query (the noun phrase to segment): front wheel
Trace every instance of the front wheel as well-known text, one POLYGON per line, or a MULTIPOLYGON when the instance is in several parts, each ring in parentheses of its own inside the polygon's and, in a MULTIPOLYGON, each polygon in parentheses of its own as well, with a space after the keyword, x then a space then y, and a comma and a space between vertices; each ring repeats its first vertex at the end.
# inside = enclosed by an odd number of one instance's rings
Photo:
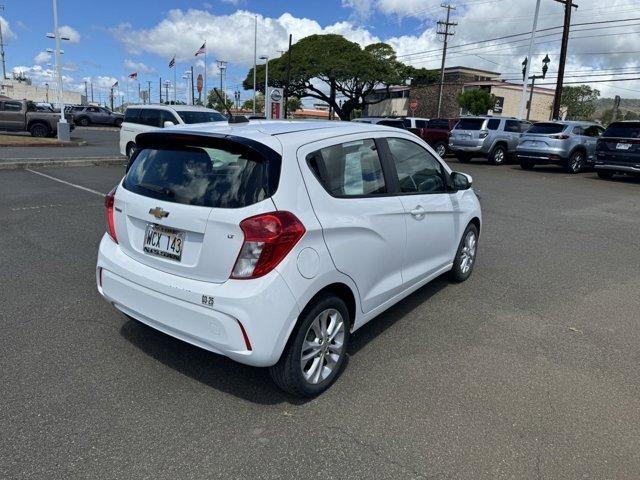
POLYGON ((333 295, 327 295, 321 297, 301 315, 299 326, 294 331, 278 363, 270 368, 271 377, 280 389, 295 396, 310 397, 318 395, 327 389, 337 379, 345 360, 351 323, 347 307, 341 299, 333 295))
POLYGON ((463 235, 454 260, 453 267, 449 274, 450 279, 456 282, 462 282, 468 279, 472 272, 476 260, 478 241, 478 228, 473 224, 469 224, 466 229, 463 235))
POLYGON ((443 159, 447 152, 447 147, 445 143, 441 142, 438 142, 434 147, 435 152, 443 159))
POLYGON ((608 180, 613 178, 614 174, 613 172, 609 171, 598 171, 597 174, 599 178, 608 180))

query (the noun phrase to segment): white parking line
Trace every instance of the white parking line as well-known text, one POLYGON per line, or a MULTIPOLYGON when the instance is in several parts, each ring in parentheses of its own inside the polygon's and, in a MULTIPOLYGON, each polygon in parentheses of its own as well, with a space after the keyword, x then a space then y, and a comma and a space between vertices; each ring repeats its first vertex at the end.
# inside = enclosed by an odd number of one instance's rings
POLYGON ((40 172, 29 169, 25 170, 32 173, 52 180, 70 186, 92 193, 101 197, 105 197, 105 194, 92 189, 68 182, 64 180, 45 174, 40 172))

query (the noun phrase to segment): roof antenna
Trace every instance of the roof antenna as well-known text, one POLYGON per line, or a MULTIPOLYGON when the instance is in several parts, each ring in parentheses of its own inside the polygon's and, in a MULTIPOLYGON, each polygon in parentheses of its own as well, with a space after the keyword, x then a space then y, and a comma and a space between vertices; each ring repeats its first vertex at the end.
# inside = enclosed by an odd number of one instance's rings
POLYGON ((229 108, 223 98, 220 94, 217 88, 214 87, 214 91, 222 105, 224 105, 228 115, 228 124, 244 123, 248 123, 250 121, 244 116, 234 116, 231 112, 229 108))

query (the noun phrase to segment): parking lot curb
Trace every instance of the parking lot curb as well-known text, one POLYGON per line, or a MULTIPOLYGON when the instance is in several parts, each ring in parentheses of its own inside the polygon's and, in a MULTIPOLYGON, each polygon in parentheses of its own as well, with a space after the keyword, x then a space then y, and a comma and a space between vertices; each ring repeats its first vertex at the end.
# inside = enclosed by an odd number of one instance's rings
POLYGON ((51 143, 24 143, 14 142, 4 143, 0 144, 0 148, 21 147, 54 147, 58 148, 69 147, 85 146, 88 142, 84 140, 80 140, 78 141, 61 142, 51 143))
POLYGON ((32 168, 58 166, 87 166, 126 165, 126 157, 95 157, 64 159, 37 159, 39 160, 30 159, 10 161, 0 161, 0 170, 10 170, 32 168))

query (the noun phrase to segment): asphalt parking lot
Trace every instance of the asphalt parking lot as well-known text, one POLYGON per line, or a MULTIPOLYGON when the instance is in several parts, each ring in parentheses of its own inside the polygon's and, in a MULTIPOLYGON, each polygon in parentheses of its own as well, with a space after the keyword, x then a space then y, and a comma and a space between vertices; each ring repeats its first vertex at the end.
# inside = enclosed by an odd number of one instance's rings
POLYGON ((2 285, 0 415, 0 478, 22 479, 81 478, 174 478, 527 479, 632 479, 640 473, 640 286, 640 180, 602 181, 593 172, 572 176, 551 168, 525 171, 516 166, 462 165, 450 159, 451 167, 471 173, 482 198, 484 221, 477 266, 470 280, 457 286, 438 279, 364 327, 352 338, 348 368, 330 391, 307 403, 287 397, 273 386, 267 371, 243 366, 174 339, 125 318, 98 296, 93 278, 97 247, 105 228, 101 193, 108 192, 124 173, 121 167, 62 167, 37 170, 68 184, 28 171, 0 171, 0 281, 2 285))

